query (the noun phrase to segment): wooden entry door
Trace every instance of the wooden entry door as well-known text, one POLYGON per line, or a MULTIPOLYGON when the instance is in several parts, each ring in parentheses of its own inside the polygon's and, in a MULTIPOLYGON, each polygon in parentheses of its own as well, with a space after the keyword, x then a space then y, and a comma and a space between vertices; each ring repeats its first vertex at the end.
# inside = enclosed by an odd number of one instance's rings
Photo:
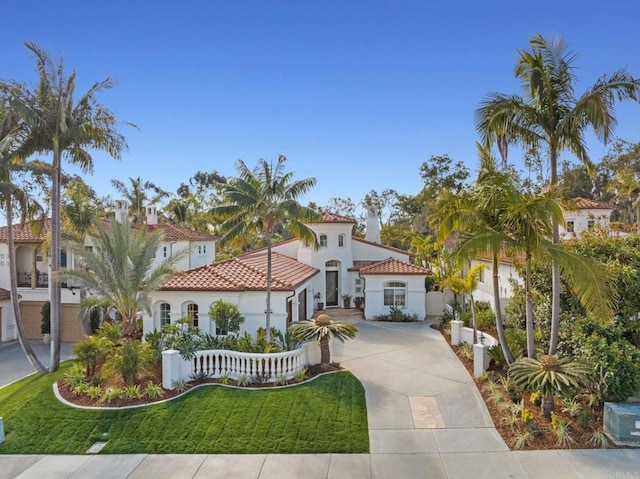
POLYGON ((307 320, 307 303, 306 298, 307 294, 307 290, 306 289, 298 294, 298 321, 307 320))
POLYGON ((338 306, 338 271, 326 271, 326 306, 338 306))

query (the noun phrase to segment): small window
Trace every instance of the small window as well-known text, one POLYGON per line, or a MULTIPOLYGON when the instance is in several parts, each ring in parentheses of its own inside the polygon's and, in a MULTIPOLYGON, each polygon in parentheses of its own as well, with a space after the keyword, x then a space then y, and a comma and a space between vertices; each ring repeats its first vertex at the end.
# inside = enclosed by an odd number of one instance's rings
POLYGON ((356 287, 355 290, 356 293, 360 293, 362 292, 362 288, 360 287, 356 287))
POLYGON ((345 245, 345 235, 343 234, 339 234, 338 239, 338 246, 340 247, 344 247, 345 245))
POLYGON ((203 244, 202 247, 202 254, 205 255, 206 255, 206 244, 203 244))
POLYGON ((168 249, 165 245, 163 248, 163 257, 165 258, 167 257, 168 249))
POLYGON ((190 320, 190 324, 194 327, 198 327, 198 305, 194 303, 190 303, 187 307, 187 316, 190 320))
POLYGON ((384 306, 406 307, 406 283, 400 282, 394 282, 393 281, 384 283, 383 295, 384 301, 384 306))
POLYGON ((485 272, 483 267, 482 269, 480 269, 479 277, 478 279, 480 283, 485 283, 485 272))
POLYGON ((162 303, 160 306, 160 326, 162 327, 166 325, 170 324, 170 311, 171 309, 169 304, 167 303, 162 303))
POLYGON ((35 257, 36 262, 43 262, 43 256, 40 248, 39 247, 36 251, 36 259, 35 257))
POLYGON ((566 222, 566 231, 569 233, 573 233, 575 230, 575 222, 572 220, 566 222))
POLYGON ((588 221, 588 230, 592 230, 594 228, 595 224, 595 220, 591 219, 589 220, 588 221))
POLYGON ((360 278, 355 278, 355 285, 361 285, 362 281, 362 279, 360 278))
POLYGON ((336 260, 330 260, 325 263, 325 267, 332 268, 338 267, 338 261, 336 260))
POLYGON ((323 234, 322 233, 319 237, 319 241, 320 247, 327 247, 327 235, 323 234))

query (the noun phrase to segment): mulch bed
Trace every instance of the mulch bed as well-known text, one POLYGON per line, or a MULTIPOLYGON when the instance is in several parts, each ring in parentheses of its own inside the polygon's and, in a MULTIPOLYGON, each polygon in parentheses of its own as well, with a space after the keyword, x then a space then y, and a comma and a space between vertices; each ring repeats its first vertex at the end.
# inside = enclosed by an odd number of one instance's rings
MULTIPOLYGON (((451 338, 448 330, 439 328, 435 324, 431 327, 440 331, 447 343, 467 370, 470 375, 474 380, 491 416, 496 428, 508 446, 512 448, 518 436, 517 431, 511 426, 505 423, 506 417, 504 412, 490 400, 488 392, 482 387, 487 382, 481 378, 474 378, 473 369, 473 361, 458 354, 459 347, 451 345, 451 338)), ((537 431, 535 436, 528 441, 524 450, 535 450, 564 449, 557 442, 556 434, 550 422, 543 416, 541 408, 530 401, 529 394, 523 394, 524 405, 533 415, 533 425, 529 428, 537 431)), ((583 428, 568 414, 562 412, 562 407, 556 399, 555 414, 567 423, 570 434, 575 442, 570 448, 575 449, 593 449, 594 445, 590 443, 591 431, 583 428)), ((594 409, 593 424, 603 425, 602 411, 594 409)), ((493 365, 488 369, 498 376, 507 376, 506 371, 496 369, 493 365)), ((524 430, 522 424, 519 429, 524 430)))
MULTIPOLYGON (((173 390, 163 389, 163 394, 160 398, 152 400, 147 398, 133 399, 122 398, 114 400, 108 403, 100 399, 92 399, 88 396, 84 395, 77 395, 64 383, 64 379, 57 382, 60 395, 69 402, 75 405, 89 407, 99 407, 112 408, 151 404, 169 399, 184 393, 173 390)), ((156 364, 153 369, 143 376, 140 377, 138 383, 143 388, 147 381, 151 381, 156 384, 162 384, 162 364, 156 364)), ((320 374, 327 372, 331 372, 343 370, 340 366, 334 363, 327 368, 321 368, 319 364, 307 366, 307 375, 305 382, 320 374)), ((219 379, 210 378, 206 378, 198 381, 191 381, 186 384, 186 390, 203 383, 210 384, 221 384, 219 379)), ((272 383, 264 382, 266 383, 252 383, 248 386, 244 386, 245 389, 257 389, 283 386, 272 383)), ((109 387, 114 387, 123 388, 123 383, 120 378, 116 378, 105 384, 101 385, 103 390, 109 387)), ((238 382, 230 379, 227 385, 239 387, 238 382)), ((289 380, 286 385, 291 385, 298 384, 295 380, 289 380)))

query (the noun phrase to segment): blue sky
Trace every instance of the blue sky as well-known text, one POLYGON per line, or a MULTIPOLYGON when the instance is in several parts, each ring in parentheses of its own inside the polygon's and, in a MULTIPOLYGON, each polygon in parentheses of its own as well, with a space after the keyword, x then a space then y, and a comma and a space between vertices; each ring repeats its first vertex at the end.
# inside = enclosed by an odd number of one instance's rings
MULTIPOLYGON (((317 2, 233 1, 142 2, 137 0, 104 2, 20 0, 3 6, 1 35, 0 78, 35 82, 34 64, 22 42, 32 40, 55 57, 62 55, 68 70, 76 69, 78 91, 84 91, 95 81, 110 75, 118 80, 116 88, 101 95, 101 102, 116 112, 119 119, 137 124, 139 129, 124 129, 130 147, 119 163, 100 153, 95 154, 95 174, 85 180, 101 194, 113 194, 109 180, 141 176, 172 192, 198 170, 234 175, 237 158, 253 166, 259 158, 276 159, 279 153, 288 156, 288 168, 298 178, 317 177, 317 187, 304 200, 325 204, 330 197, 350 197, 357 202, 370 190, 392 188, 403 194, 416 194, 422 185, 418 167, 432 155, 446 154, 476 169, 474 111, 488 92, 520 93, 513 72, 517 53, 535 33, 562 35, 578 54, 578 94, 601 75, 626 66, 633 75, 640 75, 640 29, 636 26, 640 7, 635 0, 606 2, 562 1, 330 1, 317 2)), ((619 105, 617 136, 635 142, 640 141, 640 104, 619 105)), ((593 159, 598 160, 607 149, 590 136, 588 145, 593 159)), ((509 160, 519 162, 516 152, 509 160)))

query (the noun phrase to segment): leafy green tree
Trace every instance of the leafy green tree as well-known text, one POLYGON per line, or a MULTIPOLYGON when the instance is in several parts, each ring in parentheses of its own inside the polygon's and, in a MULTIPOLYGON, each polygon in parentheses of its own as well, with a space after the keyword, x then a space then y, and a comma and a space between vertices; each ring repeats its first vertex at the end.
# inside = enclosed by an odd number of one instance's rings
POLYGON ((640 233, 640 174, 634 172, 630 170, 621 170, 616 172, 614 180, 609 184, 609 190, 615 192, 614 200, 629 200, 635 210, 635 216, 637 229, 640 233))
POLYGON ((315 186, 316 180, 312 178, 293 181, 293 173, 285 171, 286 157, 280 155, 275 164, 261 159, 252 171, 240 159, 237 165, 238 177, 229 179, 222 192, 223 204, 212 209, 213 217, 223 220, 220 229, 223 233, 222 242, 227 242, 251 233, 260 235, 267 247, 266 312, 266 342, 271 343, 271 320, 272 255, 271 248, 274 235, 279 227, 283 227, 306 245, 318 248, 318 241, 315 234, 305 223, 317 221, 321 218, 317 212, 300 204, 297 200, 315 186))
POLYGON ((238 333, 240 329, 240 325, 246 320, 240 313, 237 305, 223 300, 218 300, 209 308, 209 316, 212 321, 215 322, 216 328, 224 335, 231 333, 238 333))
POLYGON ((358 331, 356 326, 347 321, 333 321, 327 314, 321 314, 314 320, 310 320, 294 322, 289 326, 289 330, 292 334, 295 340, 302 342, 315 340, 319 342, 321 353, 321 368, 327 370, 331 362, 329 342, 333 337, 343 342, 347 339, 353 339, 358 331))
POLYGON ((88 310, 98 307, 113 308, 122 319, 123 334, 128 337, 136 337, 139 333, 137 322, 140 312, 144 311, 150 314, 149 294, 158 288, 174 274, 173 266, 180 258, 179 254, 168 257, 158 266, 153 267, 154 259, 162 237, 159 230, 149 232, 143 227, 134 229, 128 224, 121 224, 112 219, 109 224, 97 223, 94 247, 90 250, 85 250, 83 245, 78 245, 77 252, 81 259, 84 267, 80 269, 66 269, 61 271, 60 278, 66 281, 71 280, 80 286, 91 290, 91 295, 86 297, 82 306, 88 310))
POLYGON ((469 269, 464 277, 453 277, 447 278, 441 283, 443 287, 448 288, 456 294, 464 295, 468 295, 470 299, 472 317, 473 339, 474 344, 478 343, 477 332, 476 310, 473 293, 477 288, 481 273, 485 266, 484 264, 476 264, 469 269))
POLYGON ((29 135, 23 144, 20 153, 26 157, 34 153, 48 152, 52 154, 51 229, 51 269, 53 280, 50 285, 52 318, 51 364, 50 371, 59 369, 60 355, 60 331, 61 297, 60 283, 57 278, 61 264, 61 185, 63 157, 87 172, 91 172, 93 161, 89 149, 103 150, 118 160, 122 151, 127 147, 125 139, 117 130, 118 125, 113 113, 98 102, 97 93, 112 88, 114 81, 110 78, 94 83, 88 91, 75 100, 75 71, 66 77, 62 60, 55 64, 45 51, 27 41, 26 46, 34 56, 39 80, 37 88, 33 91, 26 90, 12 98, 12 104, 29 127, 29 135))
MULTIPOLYGON (((519 52, 515 75, 521 81, 523 96, 496 93, 489 95, 482 103, 476 113, 476 126, 485 144, 490 145, 502 136, 526 147, 546 146, 550 167, 550 185, 558 185, 558 155, 563 149, 571 152, 591 172, 593 167, 585 145, 584 135, 587 128, 592 127, 597 137, 605 143, 609 140, 616 122, 614 104, 616 100, 637 100, 640 83, 623 69, 602 77, 580 97, 575 96, 576 77, 574 73, 576 55, 568 50, 568 44, 560 38, 546 38, 537 33, 530 41, 530 49, 519 52)), ((557 347, 560 313, 560 267, 555 263, 552 278, 552 326, 549 354, 555 354, 557 347)), ((559 243, 559 232, 557 222, 554 226, 553 243, 559 243)))
POLYGON ((542 404, 543 414, 547 420, 551 420, 551 414, 554 410, 554 398, 574 389, 579 389, 587 385, 592 374, 592 370, 589 365, 576 361, 571 356, 559 359, 552 355, 543 355, 539 359, 529 358, 523 358, 512 364, 509 369, 509 377, 518 386, 529 392, 539 391, 543 397, 542 404))

